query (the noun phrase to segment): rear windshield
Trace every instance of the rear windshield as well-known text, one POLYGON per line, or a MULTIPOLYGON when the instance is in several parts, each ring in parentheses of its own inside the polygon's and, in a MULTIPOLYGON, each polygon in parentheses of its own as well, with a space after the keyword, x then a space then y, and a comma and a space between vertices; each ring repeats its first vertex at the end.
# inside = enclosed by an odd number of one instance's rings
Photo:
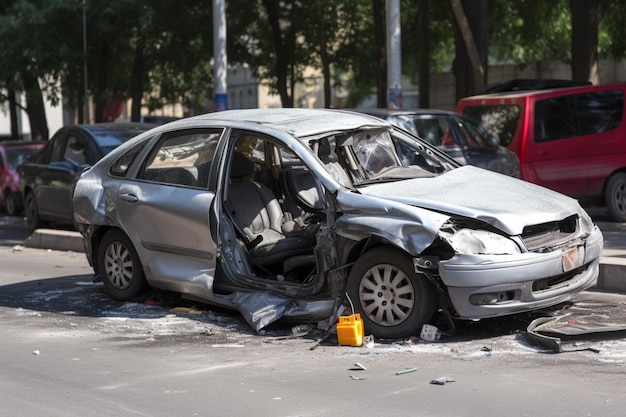
POLYGON ((508 146, 513 140, 520 116, 520 106, 512 104, 505 105, 491 105, 467 106, 462 110, 463 114, 473 117, 481 121, 482 125, 489 130, 498 134, 502 146, 508 146))
POLYGON ((15 148, 7 150, 7 158, 9 169, 15 170, 17 166, 27 161, 33 154, 37 152, 41 148, 31 147, 26 148, 15 148))

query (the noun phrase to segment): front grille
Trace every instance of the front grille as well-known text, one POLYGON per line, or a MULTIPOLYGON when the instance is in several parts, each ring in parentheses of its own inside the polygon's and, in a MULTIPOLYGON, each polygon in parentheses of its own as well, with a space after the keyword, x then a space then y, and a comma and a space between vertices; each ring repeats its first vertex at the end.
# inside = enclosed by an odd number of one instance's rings
POLYGON ((554 276, 533 281, 532 286, 532 292, 538 292, 552 289, 558 286, 564 285, 569 281, 573 279, 588 268, 589 265, 583 265, 583 266, 561 274, 554 276))
POLYGON ((543 248, 547 248, 561 245, 566 242, 572 239, 573 235, 575 235, 578 229, 578 215, 573 215, 562 220, 535 225, 525 227, 522 233, 522 239, 529 251, 536 251, 543 248))

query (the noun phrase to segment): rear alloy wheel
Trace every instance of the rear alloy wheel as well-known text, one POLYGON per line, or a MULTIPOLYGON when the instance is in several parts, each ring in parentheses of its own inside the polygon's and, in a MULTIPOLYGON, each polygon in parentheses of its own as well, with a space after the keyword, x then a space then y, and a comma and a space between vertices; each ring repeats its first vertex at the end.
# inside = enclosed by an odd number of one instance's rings
POLYGON ((377 337, 386 338, 401 338, 420 333, 422 325, 428 322, 434 314, 436 306, 436 295, 434 287, 427 279, 414 271, 414 266, 410 256, 394 248, 382 247, 373 249, 362 255, 350 272, 347 287, 350 298, 354 305, 356 312, 360 313, 367 334, 372 334, 377 337))
POLYGON ((610 177, 607 183, 605 191, 605 203, 609 213, 615 221, 622 222, 626 222, 626 173, 616 173, 610 177))
POLYGON ((43 226, 43 223, 40 218, 37 203, 35 198, 32 192, 29 192, 26 196, 25 206, 26 205, 25 211, 27 227, 31 232, 43 226))
POLYGON ((18 209, 17 205, 16 196, 11 191, 7 190, 5 194, 5 207, 7 214, 11 216, 15 216, 17 215, 19 210, 18 209))
POLYGON ((114 229, 106 233, 100 243, 98 254, 98 269, 103 280, 104 286, 112 297, 124 301, 129 300, 145 292, 148 287, 142 267, 137 254, 132 244, 126 235, 120 231, 114 229))

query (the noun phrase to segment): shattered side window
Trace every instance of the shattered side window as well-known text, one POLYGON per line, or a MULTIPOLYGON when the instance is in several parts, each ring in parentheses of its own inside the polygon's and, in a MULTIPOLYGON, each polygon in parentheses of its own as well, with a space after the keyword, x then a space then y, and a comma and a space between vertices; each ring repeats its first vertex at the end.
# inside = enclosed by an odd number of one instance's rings
POLYGON ((148 142, 148 140, 145 140, 137 144, 132 147, 127 151, 112 164, 109 170, 109 174, 116 177, 125 177, 127 173, 129 168, 132 163, 143 149, 148 142))
POLYGON ((354 137, 353 148, 359 161, 366 171, 372 174, 376 174, 384 170, 395 167, 402 166, 395 153, 394 146, 387 131, 358 132, 354 137))

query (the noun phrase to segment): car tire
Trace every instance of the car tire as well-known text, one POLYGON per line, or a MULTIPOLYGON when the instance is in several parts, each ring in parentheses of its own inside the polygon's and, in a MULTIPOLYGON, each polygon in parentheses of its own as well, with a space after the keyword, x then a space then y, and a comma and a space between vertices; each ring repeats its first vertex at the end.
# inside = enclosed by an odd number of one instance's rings
POLYGON ((31 191, 26 195, 25 204, 25 209, 26 221, 28 229, 33 232, 44 225, 40 217, 37 203, 35 197, 31 191))
POLYGON ((607 183, 605 191, 605 203, 609 213, 616 222, 626 222, 626 173, 616 173, 610 177, 607 183))
POLYGON ((106 233, 100 242, 98 253, 98 270, 102 278, 105 288, 112 297, 119 300, 126 301, 144 293, 149 288, 137 253, 128 237, 119 230, 113 229, 106 233))
POLYGON ((11 191, 7 191, 5 194, 5 209, 8 215, 13 216, 15 216, 19 214, 18 204, 17 203, 16 196, 11 191))
POLYGON ((350 272, 347 285, 347 291, 356 312, 360 313, 366 333, 382 338, 401 338, 419 333, 423 324, 427 323, 433 316, 437 304, 435 288, 425 277, 415 272, 414 266, 410 256, 394 248, 380 247, 366 252, 356 263, 350 272))
POLYGON ((7 191, 4 195, 4 208, 9 216, 13 216, 17 215, 17 201, 15 201, 15 196, 11 191, 7 191))

